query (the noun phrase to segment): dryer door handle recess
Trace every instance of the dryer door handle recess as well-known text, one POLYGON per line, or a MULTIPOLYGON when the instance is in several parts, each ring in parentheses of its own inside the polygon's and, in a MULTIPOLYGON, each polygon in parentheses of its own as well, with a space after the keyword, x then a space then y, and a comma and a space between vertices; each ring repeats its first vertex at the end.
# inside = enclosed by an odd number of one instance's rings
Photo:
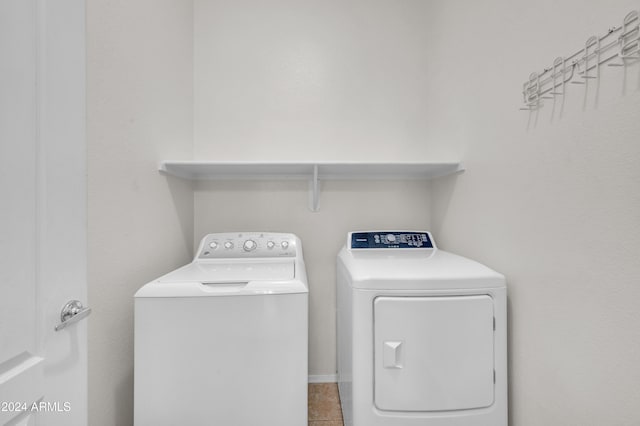
POLYGON ((403 369, 402 360, 402 341, 385 341, 383 345, 383 368, 399 369, 403 369))

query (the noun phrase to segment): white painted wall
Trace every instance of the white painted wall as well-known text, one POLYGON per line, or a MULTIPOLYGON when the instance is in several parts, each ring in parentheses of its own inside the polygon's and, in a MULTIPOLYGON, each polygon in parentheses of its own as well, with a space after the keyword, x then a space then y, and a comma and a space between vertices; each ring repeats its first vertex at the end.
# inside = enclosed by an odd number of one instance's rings
POLYGON ((159 161, 168 158, 190 158, 192 154, 193 105, 192 2, 179 0, 104 1, 89 0, 87 7, 88 45, 88 89, 89 283, 89 301, 93 310, 89 325, 89 425, 124 426, 133 424, 133 293, 148 281, 190 260, 193 241, 193 193, 188 183, 160 175, 157 170, 159 161))
POLYGON ((429 147, 425 142, 426 125, 423 118, 428 100, 426 73, 429 63, 427 44, 430 38, 429 3, 415 0, 356 0, 347 2, 338 0, 316 1, 283 0, 266 2, 259 0, 195 0, 195 158, 224 159, 320 160, 359 159, 423 159, 429 147))
POLYGON ((589 36, 603 34, 610 26, 619 25, 628 11, 640 8, 640 2, 621 0, 608 2, 496 0, 478 2, 443 0, 433 2, 438 37, 432 59, 440 68, 429 70, 430 92, 428 122, 433 139, 442 143, 434 152, 459 156, 468 167, 465 173, 433 184, 432 228, 441 247, 475 258, 506 274, 509 286, 510 368, 510 426, 567 425, 594 426, 610 425, 623 426, 639 425, 640 375, 640 311, 637 304, 640 299, 640 194, 638 190, 640 149, 640 65, 624 69, 604 67, 597 104, 593 89, 583 106, 584 87, 570 85, 561 116, 561 103, 548 102, 537 115, 519 111, 521 86, 531 72, 550 66, 555 57, 570 54, 582 47, 589 36))
MULTIPOLYGON (((428 99, 426 73, 429 64, 428 41, 430 37, 428 2, 403 0, 309 1, 287 0, 268 2, 257 0, 195 0, 194 40, 195 70, 195 157, 200 160, 312 160, 393 160, 418 161, 432 159, 426 139, 427 128, 424 120, 428 99)), ((318 214, 308 211, 307 183, 303 182, 224 182, 198 184, 195 195, 195 241, 210 232, 237 230, 293 231, 302 238, 310 285, 310 375, 334 375, 336 371, 335 348, 335 257, 349 230, 391 228, 425 229, 429 223, 429 186, 423 182, 329 182, 324 184, 318 214)))

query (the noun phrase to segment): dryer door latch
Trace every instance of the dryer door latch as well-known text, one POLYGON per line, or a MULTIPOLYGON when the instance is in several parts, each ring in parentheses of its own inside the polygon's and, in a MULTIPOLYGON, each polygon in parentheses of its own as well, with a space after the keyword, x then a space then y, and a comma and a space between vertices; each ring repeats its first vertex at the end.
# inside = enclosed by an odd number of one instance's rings
POLYGON ((402 341, 385 341, 383 344, 383 368, 392 368, 399 369, 403 368, 402 361, 402 341))

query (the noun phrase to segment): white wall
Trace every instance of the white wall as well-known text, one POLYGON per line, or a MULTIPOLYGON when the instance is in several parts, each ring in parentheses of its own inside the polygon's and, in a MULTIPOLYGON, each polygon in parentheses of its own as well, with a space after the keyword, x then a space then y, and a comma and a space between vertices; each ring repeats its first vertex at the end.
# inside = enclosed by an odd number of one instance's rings
POLYGON ((435 152, 459 156, 468 169, 464 174, 434 183, 432 227, 439 246, 482 261, 507 275, 509 290, 510 425, 517 426, 561 425, 600 426, 605 425, 628 426, 640 424, 637 404, 640 399, 639 279, 640 275, 640 202, 638 161, 640 157, 640 66, 622 68, 603 67, 597 104, 593 85, 583 105, 584 86, 570 85, 561 115, 561 103, 547 102, 537 115, 519 111, 521 86, 531 72, 550 66, 555 57, 574 53, 592 35, 602 35, 612 25, 620 25, 628 10, 640 8, 638 0, 609 2, 494 0, 479 2, 445 0, 433 2, 438 36, 432 58, 440 69, 429 69, 430 107, 428 123, 433 139, 443 143, 435 152))
POLYGON ((107 1, 89 0, 87 11, 88 43, 88 79, 89 293, 89 302, 93 310, 89 323, 89 425, 124 426, 133 424, 133 294, 144 283, 188 261, 193 245, 193 194, 189 185, 179 180, 162 176, 157 171, 158 161, 168 158, 191 158, 193 120, 192 2, 179 0, 107 1))
MULTIPOLYGON (((200 160, 316 160, 393 160, 418 161, 430 159, 424 118, 428 101, 426 69, 429 65, 427 45, 431 28, 424 22, 429 17, 427 1, 360 0, 347 2, 335 0, 322 1, 195 0, 195 157, 200 160)), ((208 232, 235 230, 261 230, 294 232, 302 238, 310 285, 310 375, 335 375, 335 257, 349 230, 391 228, 425 229, 429 223, 429 186, 423 182, 329 182, 324 184, 318 214, 308 211, 307 183, 303 182, 224 182, 198 184, 195 196, 195 241, 208 232)))
POLYGON ((424 20, 429 18, 427 2, 411 0, 300 1, 296 0, 263 1, 259 0, 195 0, 195 154, 197 158, 221 159, 324 160, 367 158, 371 160, 423 158, 428 149, 425 139, 424 109, 428 103, 426 73, 429 64, 427 44, 430 31, 424 20))

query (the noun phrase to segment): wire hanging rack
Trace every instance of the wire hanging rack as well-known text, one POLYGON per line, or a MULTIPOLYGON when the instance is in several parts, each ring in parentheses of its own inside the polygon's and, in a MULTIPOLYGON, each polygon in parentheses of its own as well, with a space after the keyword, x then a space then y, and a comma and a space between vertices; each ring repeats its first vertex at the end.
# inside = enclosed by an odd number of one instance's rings
POLYGON ((631 62, 640 60, 640 14, 636 9, 626 15, 621 26, 612 26, 604 36, 592 36, 587 39, 584 47, 568 57, 557 57, 553 62, 552 66, 544 69, 541 73, 535 72, 530 74, 529 78, 523 85, 523 98, 525 106, 519 109, 530 111, 539 109, 543 104, 542 100, 549 99, 566 95, 566 83, 586 85, 588 81, 599 78, 602 65, 618 67, 623 67, 631 62), (617 58, 621 62, 611 62, 617 58), (577 74, 580 80, 574 80, 577 74))

